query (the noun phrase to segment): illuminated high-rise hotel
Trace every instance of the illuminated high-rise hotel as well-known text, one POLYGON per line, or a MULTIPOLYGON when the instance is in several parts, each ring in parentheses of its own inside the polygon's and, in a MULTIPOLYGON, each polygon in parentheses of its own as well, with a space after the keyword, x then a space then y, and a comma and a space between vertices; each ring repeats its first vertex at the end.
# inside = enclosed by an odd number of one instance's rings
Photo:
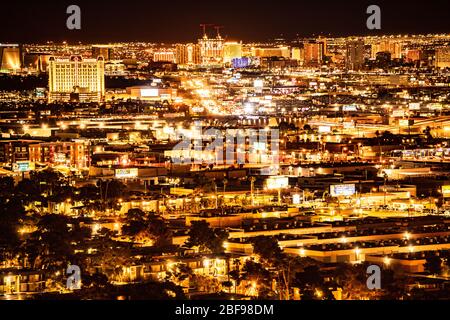
POLYGON ((92 48, 92 58, 98 58, 96 57, 102 56, 105 60, 106 61, 112 60, 113 52, 113 46, 111 45, 93 45, 92 48))
POLYGON ((226 42, 224 45, 224 50, 223 62, 225 63, 229 63, 234 59, 243 57, 242 56, 242 43, 234 42, 226 42))
POLYGON ((177 44, 176 47, 176 62, 177 64, 186 65, 194 65, 199 64, 201 63, 201 59, 200 46, 197 44, 190 43, 188 44, 177 44))
POLYGON ((324 46, 323 42, 307 41, 309 42, 304 43, 304 61, 305 65, 310 66, 316 66, 321 64, 324 54, 324 46))
POLYGON ((22 66, 22 58, 21 47, 18 45, 0 44, 0 72, 12 72, 19 71, 22 66))
POLYGON ((391 53, 391 57, 394 59, 400 59, 402 56, 402 43, 397 41, 384 40, 379 42, 375 43, 372 44, 371 56, 372 60, 376 58, 376 54, 380 52, 387 52, 391 53))
POLYGON ((441 47, 436 49, 436 59, 435 61, 436 67, 441 68, 450 68, 450 47, 446 46, 448 47, 441 47))
POLYGON ((218 64, 222 63, 223 59, 223 55, 224 41, 219 35, 215 38, 208 38, 206 33, 202 38, 198 40, 198 45, 199 43, 200 49, 201 61, 203 65, 211 65, 218 64))
POLYGON ((290 48, 286 46, 279 46, 275 47, 252 47, 251 50, 251 55, 255 57, 261 57, 259 58, 268 57, 280 57, 289 58, 291 53, 290 52, 290 48))
POLYGON ((154 51, 153 54, 153 61, 156 62, 176 62, 176 53, 174 50, 162 49, 163 50, 154 51))
POLYGON ((360 40, 356 41, 351 41, 347 43, 346 48, 346 68, 350 70, 361 70, 364 64, 365 45, 363 40, 360 40))
POLYGON ((105 93, 104 66, 104 57, 99 57, 96 59, 84 59, 79 56, 72 56, 69 58, 59 58, 51 57, 49 63, 49 101, 66 101, 73 100, 83 102, 99 102, 103 100, 105 93))

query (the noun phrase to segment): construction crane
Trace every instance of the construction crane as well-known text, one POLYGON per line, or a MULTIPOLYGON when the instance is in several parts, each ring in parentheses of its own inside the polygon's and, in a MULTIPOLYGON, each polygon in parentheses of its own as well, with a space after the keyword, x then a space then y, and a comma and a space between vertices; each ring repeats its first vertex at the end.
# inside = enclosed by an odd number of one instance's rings
POLYGON ((214 29, 216 29, 217 34, 217 38, 221 38, 220 33, 220 29, 224 28, 223 27, 223 26, 216 25, 215 27, 214 25, 214 29))
POLYGON ((202 27, 203 33, 203 37, 207 37, 206 30, 207 27, 212 26, 214 25, 212 24, 200 24, 201 29, 202 27))

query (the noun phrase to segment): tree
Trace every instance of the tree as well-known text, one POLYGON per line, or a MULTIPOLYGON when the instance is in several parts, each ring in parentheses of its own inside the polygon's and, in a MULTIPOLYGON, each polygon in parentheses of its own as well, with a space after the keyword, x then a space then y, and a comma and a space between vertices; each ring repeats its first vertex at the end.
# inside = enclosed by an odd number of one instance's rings
POLYGON ((322 276, 321 276, 319 267, 316 265, 312 265, 304 268, 303 271, 296 274, 296 284, 300 286, 300 287, 313 286, 323 286, 324 282, 322 276))
POLYGON ((253 243, 254 253, 258 255, 262 260, 276 270, 278 280, 277 282, 280 287, 279 292, 280 300, 284 295, 284 299, 289 300, 291 292, 291 285, 295 278, 295 274, 305 267, 314 263, 312 259, 290 256, 282 252, 281 248, 279 247, 277 239, 273 237, 261 236, 253 238, 253 243))
POLYGON ((5 261, 12 258, 18 250, 20 244, 19 231, 25 217, 25 209, 20 199, 14 197, 14 194, 6 195, 7 190, 2 190, 3 195, 0 199, 0 261, 5 261))
POLYGON ((171 233, 164 220, 157 216, 152 213, 145 212, 139 209, 130 209, 126 215, 126 221, 123 226, 122 229, 123 234, 149 241, 153 241, 155 246, 161 246, 170 244, 171 233))
POLYGON ((169 282, 145 281, 147 282, 129 284, 116 286, 114 285, 109 285, 100 290, 82 290, 76 294, 83 299, 95 300, 102 299, 111 300, 115 299, 138 300, 165 300, 174 299, 181 300, 186 298, 181 287, 169 282))
POLYGON ((441 274, 442 270, 442 260, 439 256, 435 255, 433 255, 426 258, 426 261, 424 265, 424 269, 428 272, 434 275, 438 275, 441 274))
POLYGON ((4 177, 0 177, 0 197, 2 198, 11 196, 14 189, 14 180, 12 177, 6 176, 4 177))
POLYGON ((176 284, 181 285, 185 280, 189 279, 194 275, 193 271, 187 264, 183 263, 177 263, 172 266, 166 271, 166 281, 171 281, 175 283, 176 284))
POLYGON ((335 271, 335 281, 336 285, 342 288, 342 296, 343 300, 377 299, 383 294, 381 290, 369 290, 366 283, 367 279, 367 265, 364 264, 352 265, 345 263, 339 263, 335 271))
POLYGON ((271 286, 273 279, 272 273, 261 263, 251 260, 247 260, 242 268, 241 281, 244 280, 248 282, 252 288, 256 290, 259 298, 268 298, 273 297, 273 294, 271 286))
POLYGON ((54 189, 68 184, 67 179, 59 172, 55 170, 51 169, 47 169, 42 171, 32 171, 30 174, 30 180, 31 180, 39 184, 39 188, 41 192, 45 192, 52 197, 54 189))
POLYGON ((253 237, 252 241, 254 253, 258 255, 262 258, 268 261, 273 261, 281 257, 282 252, 278 244, 278 241, 273 237, 262 236, 258 236, 254 238, 253 237))
POLYGON ((72 262, 75 258, 74 251, 77 243, 84 242, 91 236, 90 230, 75 223, 65 216, 51 214, 41 217, 37 225, 37 230, 31 234, 29 238, 22 244, 22 252, 33 267, 52 270, 59 270, 72 262))
POLYGON ((110 207, 114 204, 116 199, 126 196, 126 192, 127 188, 123 183, 114 179, 109 180, 98 181, 98 186, 100 190, 100 197, 103 203, 103 208, 110 207))
POLYGON ((432 133, 431 135, 431 130, 430 126, 427 126, 423 131, 424 135, 425 134, 427 142, 430 143, 432 142, 433 138, 432 133))
POLYGON ((201 220, 199 221, 193 221, 190 229, 188 233, 189 238, 186 243, 187 247, 192 247, 197 246, 201 252, 208 250, 213 253, 218 254, 223 253, 224 251, 223 243, 228 239, 228 232, 222 229, 214 228, 210 228, 208 222, 201 220))
POLYGON ((106 275, 99 272, 96 272, 92 274, 88 274, 84 273, 82 279, 83 288, 84 287, 92 287, 96 289, 102 288, 106 287, 109 283, 108 278, 106 275))

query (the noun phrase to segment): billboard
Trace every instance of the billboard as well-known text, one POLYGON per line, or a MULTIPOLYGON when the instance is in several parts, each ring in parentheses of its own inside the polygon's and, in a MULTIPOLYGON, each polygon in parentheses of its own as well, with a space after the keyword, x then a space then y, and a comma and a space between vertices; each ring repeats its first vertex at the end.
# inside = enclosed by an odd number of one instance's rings
POLYGON ((300 194, 294 194, 293 197, 293 204, 300 204, 301 202, 301 198, 300 194))
POLYGON ((254 88, 263 88, 264 84, 263 80, 259 79, 255 79, 257 80, 254 80, 253 85, 254 83, 254 88))
POLYGON ((194 193, 194 189, 180 188, 173 187, 175 188, 170 188, 170 194, 184 196, 188 195, 192 195, 194 193))
POLYGON ((266 179, 266 183, 267 189, 271 190, 276 189, 280 189, 289 187, 289 180, 287 176, 273 176, 266 179))
POLYGON ((405 115, 405 111, 400 109, 396 109, 398 110, 393 110, 392 112, 392 116, 395 117, 404 117, 405 115))
POLYGON ((157 97, 159 94, 159 90, 157 89, 152 88, 150 89, 141 89, 140 92, 142 97, 157 97))
POLYGON ((336 185, 330 185, 330 192, 331 196, 335 197, 342 196, 350 196, 356 193, 356 191, 355 184, 340 184, 336 185))
POLYGON ((346 105, 342 107, 343 111, 357 111, 357 106, 355 105, 346 105))
POLYGON ((119 169, 115 169, 115 177, 120 179, 135 178, 138 176, 138 169, 136 168, 123 168, 119 169))
POLYGON ((443 197, 450 197, 450 185, 443 185, 442 188, 442 193, 443 197))
POLYGON ((331 131, 331 127, 329 126, 322 125, 318 127, 318 132, 321 133, 330 133, 331 131))
POLYGON ((399 126, 402 127, 407 127, 414 124, 414 120, 402 119, 400 119, 399 122, 399 126))
POLYGON ((13 171, 16 172, 25 172, 29 171, 34 170, 34 163, 27 161, 19 161, 13 164, 13 171))
POLYGON ((249 66, 251 62, 249 58, 245 57, 241 58, 235 58, 231 60, 232 62, 232 67, 235 68, 245 68, 249 66))
POLYGON ((420 110, 420 108, 421 104, 419 103, 409 103, 409 110, 420 110))

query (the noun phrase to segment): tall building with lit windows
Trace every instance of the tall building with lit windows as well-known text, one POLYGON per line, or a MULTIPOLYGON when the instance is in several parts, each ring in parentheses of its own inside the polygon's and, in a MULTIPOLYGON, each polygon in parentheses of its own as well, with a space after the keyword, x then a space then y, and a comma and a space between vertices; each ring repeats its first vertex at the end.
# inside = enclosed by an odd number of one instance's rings
POLYGON ((92 58, 96 58, 100 56, 102 56, 105 60, 106 61, 112 60, 113 52, 113 46, 109 45, 93 45, 92 48, 92 58))
POLYGON ((230 63, 233 59, 242 57, 242 43, 236 42, 226 42, 224 45, 224 49, 223 62, 226 63, 230 63))
POLYGON ((450 68, 450 47, 448 46, 446 47, 441 47, 436 49, 436 57, 435 64, 437 68, 450 68))
POLYGON ((186 65, 192 65, 201 64, 201 59, 200 46, 197 44, 189 43, 187 44, 177 44, 176 47, 176 62, 177 64, 186 65))
POLYGON ((401 42, 397 41, 384 40, 376 43, 373 43, 371 49, 371 58, 374 59, 376 58, 376 54, 380 52, 389 52, 391 55, 392 59, 398 59, 402 57, 402 53, 403 47, 401 42))
POLYGON ((49 101, 68 101, 91 102, 99 102, 103 100, 105 94, 104 65, 104 58, 101 56, 95 59, 84 59, 80 56, 72 56, 69 58, 61 58, 51 57, 49 61, 49 101))
POLYGON ((153 61, 156 62, 175 62, 176 60, 176 52, 173 50, 169 50, 161 49, 163 50, 154 51, 153 54, 153 61))
POLYGON ((223 38, 219 35, 215 38, 209 38, 205 34, 201 39, 197 40, 200 47, 201 60, 203 65, 210 65, 219 64, 223 62, 223 58, 224 42, 223 38))
POLYGON ((322 43, 317 42, 313 41, 309 41, 305 43, 304 44, 304 61, 305 65, 310 66, 317 66, 321 64, 323 59, 324 53, 324 44, 322 43))
POLYGON ((8 72, 6 73, 20 71, 22 64, 22 51, 20 46, 16 44, 0 44, 0 72, 8 72))
POLYGON ((364 62, 365 45, 363 40, 359 40, 355 41, 351 41, 346 44, 346 68, 350 70, 360 70, 363 68, 364 62))

